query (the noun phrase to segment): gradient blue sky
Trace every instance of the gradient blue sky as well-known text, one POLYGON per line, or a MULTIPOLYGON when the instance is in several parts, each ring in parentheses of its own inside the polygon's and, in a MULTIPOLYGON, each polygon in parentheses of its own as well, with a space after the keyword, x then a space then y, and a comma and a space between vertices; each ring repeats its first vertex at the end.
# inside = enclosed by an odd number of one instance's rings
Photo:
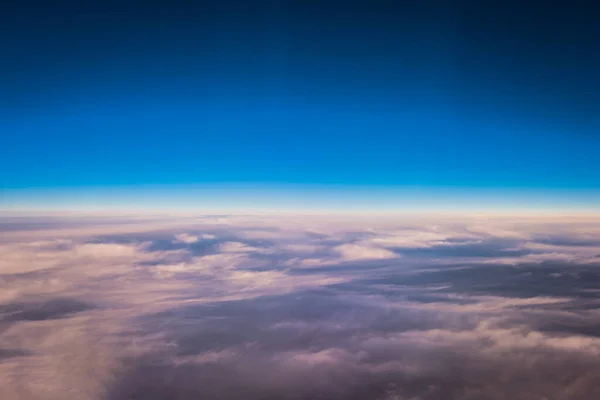
POLYGON ((136 191, 139 185, 160 185, 167 192, 169 185, 246 184, 273 187, 279 185, 319 185, 367 190, 369 186, 395 191, 418 187, 431 194, 436 191, 505 190, 510 193, 546 190, 576 200, 600 188, 600 112, 600 60, 596 40, 600 35, 596 8, 529 2, 442 2, 240 1, 190 2, 83 1, 33 2, 8 5, 0 18, 0 43, 6 56, 0 66, 0 187, 10 208, 26 202, 44 205, 44 193, 114 187, 136 191))

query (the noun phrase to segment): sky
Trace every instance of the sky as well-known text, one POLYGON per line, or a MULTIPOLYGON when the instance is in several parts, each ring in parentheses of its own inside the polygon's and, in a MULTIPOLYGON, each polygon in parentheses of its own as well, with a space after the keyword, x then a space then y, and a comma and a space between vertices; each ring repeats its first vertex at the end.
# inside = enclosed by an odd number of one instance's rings
MULTIPOLYGON (((589 206, 599 199, 600 141, 600 54, 597 50, 600 10, 588 2, 446 1, 205 1, 201 2, 83 1, 38 1, 4 3, 0 17, 0 133, 0 208, 107 206, 79 199, 100 192, 114 199, 118 191, 121 206, 132 206, 146 187, 160 188, 151 197, 163 206, 187 203, 208 206, 191 188, 178 195, 180 187, 235 187, 239 197, 249 193, 276 193, 289 198, 300 191, 322 201, 319 207, 329 207, 350 193, 359 197, 370 191, 370 207, 395 202, 407 192, 420 192, 409 201, 448 203, 440 193, 453 194, 457 205, 495 193, 493 208, 516 196, 536 208, 540 197, 554 205, 589 206)), ((254 195, 255 201, 273 207, 266 198, 254 195)))

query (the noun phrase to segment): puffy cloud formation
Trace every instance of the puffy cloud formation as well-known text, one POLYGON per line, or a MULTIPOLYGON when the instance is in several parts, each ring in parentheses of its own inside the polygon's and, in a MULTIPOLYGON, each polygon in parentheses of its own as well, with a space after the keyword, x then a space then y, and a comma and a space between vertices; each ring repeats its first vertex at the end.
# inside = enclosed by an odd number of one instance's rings
POLYGON ((342 244, 334 248, 335 251, 339 253, 342 259, 350 261, 354 260, 385 259, 395 258, 399 255, 388 249, 362 245, 363 244, 342 244))
POLYGON ((14 218, 0 222, 0 368, 0 398, 8 400, 61 400, 67 397, 92 400, 169 399, 409 399, 413 400, 456 399, 590 399, 600 397, 600 221, 466 217, 453 219, 414 218, 404 219, 221 216, 189 219, 50 219, 14 218))
POLYGON ((198 236, 192 235, 186 233, 176 234, 175 237, 176 241, 179 242, 189 244, 195 243, 199 241, 200 239, 198 236))

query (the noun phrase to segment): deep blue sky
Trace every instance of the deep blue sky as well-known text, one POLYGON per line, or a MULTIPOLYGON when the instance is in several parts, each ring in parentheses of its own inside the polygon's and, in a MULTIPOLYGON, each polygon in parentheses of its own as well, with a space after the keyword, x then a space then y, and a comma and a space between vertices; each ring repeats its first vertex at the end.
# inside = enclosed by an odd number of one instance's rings
POLYGON ((389 186, 600 189, 600 50, 600 12, 589 2, 574 2, 460 1, 222 1, 58 1, 17 1, 4 3, 0 16, 0 134, 0 187, 8 191, 17 188, 244 182, 389 186))

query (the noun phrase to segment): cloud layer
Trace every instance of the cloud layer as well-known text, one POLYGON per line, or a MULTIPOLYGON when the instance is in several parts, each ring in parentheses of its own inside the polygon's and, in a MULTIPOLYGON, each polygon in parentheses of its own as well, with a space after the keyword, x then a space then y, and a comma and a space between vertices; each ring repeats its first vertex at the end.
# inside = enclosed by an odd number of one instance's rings
POLYGON ((50 221, 12 218, 0 234, 0 398, 10 400, 56 400, 68 397, 93 400, 160 399, 466 399, 588 399, 600 396, 600 221, 468 218, 420 218, 402 219, 211 216, 191 219, 149 220, 64 218, 50 221))

